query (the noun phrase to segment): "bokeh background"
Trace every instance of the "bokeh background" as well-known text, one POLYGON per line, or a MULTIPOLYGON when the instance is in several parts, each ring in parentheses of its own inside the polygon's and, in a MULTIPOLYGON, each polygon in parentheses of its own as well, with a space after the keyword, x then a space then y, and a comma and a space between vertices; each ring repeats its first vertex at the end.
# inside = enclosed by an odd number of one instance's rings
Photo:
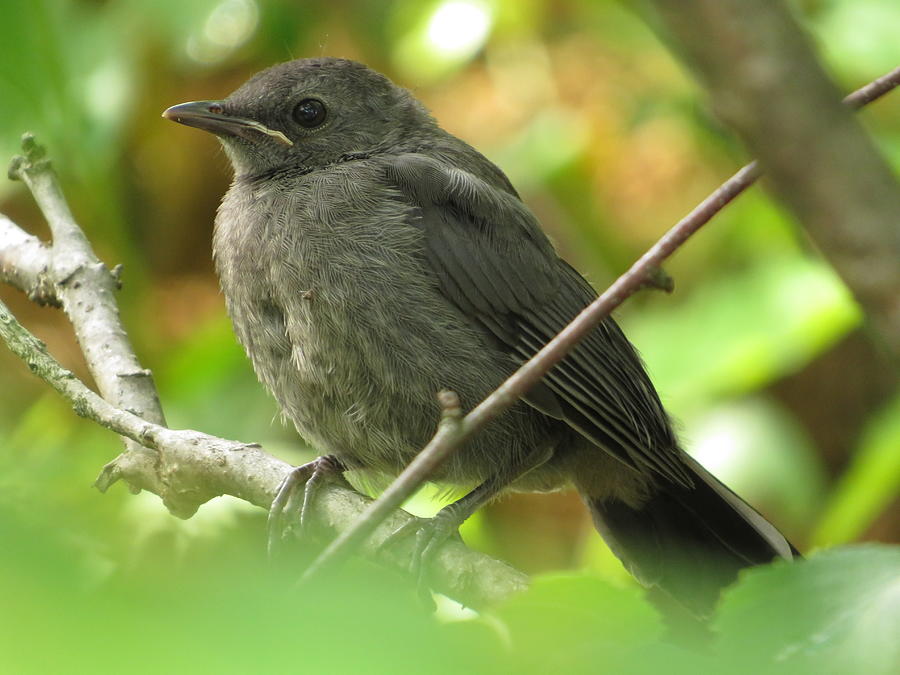
MULTIPOLYGON (((274 404, 257 383, 229 328, 209 255, 214 210, 231 177, 227 160, 213 137, 160 119, 161 110, 180 101, 222 98, 260 68, 295 57, 330 55, 361 60, 414 91, 446 128, 481 150, 505 170, 565 256, 600 289, 748 158, 737 139, 710 114, 701 91, 630 3, 582 0, 3 0, 0 27, 0 159, 14 155, 22 132, 32 130, 49 149, 71 205, 101 259, 124 267, 120 309, 142 363, 154 371, 169 424, 259 443, 292 463, 314 455, 279 418, 274 404)), ((900 542, 900 403, 897 374, 848 292, 796 225, 758 185, 723 212, 666 265, 676 284, 675 294, 642 292, 616 314, 640 352, 690 451, 786 532, 804 552, 856 541, 900 542)), ((35 565, 70 589, 124 584, 145 606, 151 593, 134 580, 158 579, 159 570, 199 570, 240 550, 238 559, 261 565, 265 514, 234 499, 217 499, 187 523, 169 516, 154 495, 130 495, 121 485, 102 496, 90 486, 100 468, 121 450, 116 437, 76 417, 16 359, 0 348, 0 518, 12 541, 36 543, 5 561, 11 575, 35 565)), ((484 509, 463 527, 466 541, 529 572, 581 569, 626 590, 632 582, 591 529, 583 507, 572 494, 508 497, 484 509)), ((807 0, 794 3, 839 87, 849 92, 900 63, 900 6, 893 0, 807 0)), ((67 367, 89 379, 68 325, 59 311, 37 308, 11 288, 0 288, 0 297, 67 367)), ((892 95, 861 112, 860 118, 894 168, 900 168, 900 95, 892 95)), ((48 229, 22 184, 0 181, 0 211, 31 232, 45 237, 48 229)), ((18 597, 43 617, 62 602, 47 588, 44 606, 32 598, 37 583, 20 587, 18 597)), ((409 506, 424 515, 441 504, 428 489, 409 506)))

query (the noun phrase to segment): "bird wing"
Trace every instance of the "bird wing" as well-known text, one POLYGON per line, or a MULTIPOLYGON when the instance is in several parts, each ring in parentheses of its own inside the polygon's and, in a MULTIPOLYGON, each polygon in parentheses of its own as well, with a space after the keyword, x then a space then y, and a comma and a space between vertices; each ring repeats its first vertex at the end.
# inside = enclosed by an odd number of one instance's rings
MULTIPOLYGON (((513 192, 497 188, 472 174, 425 155, 412 153, 389 157, 385 165, 386 179, 400 190, 405 201, 413 207, 411 219, 424 233, 425 253, 443 294, 468 316, 478 322, 521 362, 530 358, 597 296, 594 290, 577 271, 560 259, 530 211, 513 192)), ((541 385, 524 398, 532 406, 569 423, 572 427, 620 460, 639 471, 659 474, 688 488, 693 483, 685 469, 668 418, 634 348, 611 318, 607 318, 546 375, 541 385)))

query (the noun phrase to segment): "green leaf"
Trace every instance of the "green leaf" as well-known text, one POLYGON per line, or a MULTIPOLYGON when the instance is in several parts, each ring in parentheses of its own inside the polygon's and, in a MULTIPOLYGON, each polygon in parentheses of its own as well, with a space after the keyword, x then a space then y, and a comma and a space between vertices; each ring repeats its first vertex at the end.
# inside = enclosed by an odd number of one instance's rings
POLYGON ((509 601, 498 613, 510 631, 513 657, 519 664, 517 670, 545 673, 602 672, 616 672, 615 665, 633 660, 645 645, 655 642, 663 630, 655 610, 642 598, 642 590, 635 588, 618 588, 592 576, 569 574, 555 574, 537 577, 528 592, 509 601))
POLYGON ((698 289, 681 303, 661 303, 627 316, 624 328, 643 355, 656 385, 671 409, 680 417, 700 408, 714 397, 744 393, 758 389, 786 374, 798 370, 858 324, 861 313, 847 290, 827 264, 810 258, 790 255, 759 264, 698 289))
POLYGON ((394 64, 407 75, 420 81, 439 80, 471 60, 483 46, 490 34, 494 19, 495 10, 494 3, 487 0, 453 0, 440 2, 402 2, 395 5, 392 20, 397 28, 393 56, 394 64))
POLYGON ((422 606, 409 583, 371 565, 349 565, 338 577, 328 576, 293 593, 298 573, 297 560, 283 565, 267 565, 259 540, 250 548, 223 541, 209 550, 190 541, 177 544, 161 536, 148 541, 131 563, 100 574, 74 537, 59 534, 33 512, 21 514, 0 504, 0 593, 4 605, 0 617, 0 673, 121 672, 125 663, 129 673, 230 673, 271 672, 395 674, 497 672, 487 669, 499 651, 499 636, 473 623, 458 630, 441 624, 422 606))
POLYGON ((900 5, 893 0, 868 0, 862 3, 855 0, 831 0, 814 20, 816 30, 823 54, 831 66, 839 71, 863 74, 868 77, 894 68, 900 59, 900 42, 896 38, 896 28, 900 19, 900 5))
POLYGON ((815 675, 861 673, 869 675, 896 673, 900 655, 900 548, 877 545, 866 545, 826 551, 803 562, 778 564, 747 570, 738 586, 726 593, 715 626, 722 634, 715 650, 732 665, 728 673, 810 673, 815 675))

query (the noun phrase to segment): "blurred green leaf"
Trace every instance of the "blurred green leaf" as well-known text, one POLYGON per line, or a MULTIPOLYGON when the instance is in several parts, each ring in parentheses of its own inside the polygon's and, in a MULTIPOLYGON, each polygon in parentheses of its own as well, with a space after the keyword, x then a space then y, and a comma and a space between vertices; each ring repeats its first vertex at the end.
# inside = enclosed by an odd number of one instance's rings
POLYGON ((393 17, 396 33, 393 57, 395 66, 409 77, 419 81, 432 81, 451 72, 472 58, 483 46, 490 33, 495 11, 493 0, 441 0, 434 2, 400 2, 395 4, 393 17))
POLYGON ((507 174, 519 190, 525 191, 545 182, 555 173, 567 167, 581 157, 588 139, 585 120, 571 113, 567 108, 543 110, 536 114, 512 143, 507 143, 502 151, 493 158, 500 165, 508 167, 507 174))
POLYGON ((276 404, 257 379, 244 352, 237 342, 228 319, 222 312, 212 319, 201 324, 178 345, 170 348, 165 362, 156 369, 156 379, 169 424, 177 428, 192 428, 228 438, 264 443, 271 453, 273 441, 282 441, 301 447, 302 443, 291 425, 282 423, 276 404))
POLYGON ((900 5, 892 0, 830 0, 823 4, 825 10, 814 14, 812 20, 819 38, 819 45, 832 66, 844 72, 859 73, 869 77, 894 68, 900 60, 900 40, 896 40, 896 28, 900 23, 900 5))
POLYGON ((290 592, 298 572, 293 566, 268 566, 262 550, 231 547, 227 555, 194 560, 194 565, 149 564, 133 574, 119 570, 99 584, 90 582, 97 576, 84 564, 79 549, 59 536, 34 536, 40 518, 21 519, 0 508, 0 597, 4 598, 0 621, 0 670, 11 673, 92 672, 171 673, 323 672, 332 673, 432 673, 488 672, 499 650, 499 641, 490 631, 447 629, 427 614, 409 583, 369 565, 349 569, 338 578, 325 578, 297 593, 290 592))
POLYGON ((687 450, 710 471, 764 514, 768 514, 786 534, 806 536, 806 525, 819 510, 825 493, 826 475, 824 468, 809 437, 795 419, 774 400, 754 395, 731 401, 712 408, 698 418, 688 420, 685 435, 687 450))
MULTIPOLYGON (((5 110, 0 122, 0 151, 6 158, 18 150, 18 139, 24 131, 34 131, 42 143, 46 143, 57 166, 65 166, 67 179, 91 180, 104 169, 117 150, 122 126, 127 117, 134 74, 123 34, 117 30, 116 14, 96 12, 82 4, 44 0, 9 0, 4 6, 4 19, 0 24, 0 95, 5 110)), ((10 186, 4 182, 2 191, 10 186)))
POLYGON ((517 671, 543 673, 618 672, 618 666, 634 659, 647 644, 655 642, 662 634, 662 627, 657 614, 646 602, 638 588, 618 588, 592 576, 569 574, 555 574, 537 577, 528 592, 509 601, 499 612, 511 635, 512 655, 517 671))
POLYGON ((156 36, 163 37, 168 44, 178 49, 174 60, 186 60, 188 56, 188 43, 192 35, 202 32, 205 23, 217 7, 227 4, 227 0, 194 0, 187 2, 180 0, 119 0, 117 4, 122 15, 127 20, 139 19, 145 30, 149 30, 156 36))
POLYGON ((858 537, 900 492, 900 395, 896 397, 874 416, 866 429, 849 467, 841 477, 832 494, 813 536, 813 542, 820 546, 829 546, 848 542, 858 537))
POLYGON ((864 546, 826 552, 807 561, 750 569, 725 596, 708 647, 688 647, 671 641, 660 617, 638 588, 618 588, 589 575, 557 574, 535 578, 532 587, 492 613, 476 616, 444 606, 438 621, 419 603, 411 583, 360 561, 293 594, 298 567, 295 561, 267 565, 261 541, 234 539, 242 528, 233 509, 212 508, 198 526, 167 528, 162 520, 146 528, 126 523, 137 539, 129 566, 120 555, 104 556, 50 527, 42 506, 23 513, 0 506, 0 593, 5 605, 0 617, 0 669, 4 672, 119 672, 125 662, 134 673, 263 672, 278 669, 335 673, 549 673, 698 673, 891 673, 899 655, 896 636, 900 626, 900 547, 864 546), (229 536, 210 536, 216 528, 229 536))
POLYGON ((732 395, 754 390, 800 368, 859 323, 860 312, 847 290, 827 264, 809 258, 785 256, 722 277, 696 290, 680 304, 674 304, 664 299, 626 317, 625 326, 630 337, 640 351, 663 398, 678 416, 685 415, 703 405, 715 396, 732 395))
POLYGON ((14 429, 4 435, 0 460, 0 505, 6 504, 8 508, 39 512, 47 516, 47 524, 63 530, 70 528, 72 537, 84 537, 95 531, 98 521, 117 517, 121 494, 102 497, 91 485, 104 464, 114 458, 123 448, 118 436, 94 424, 77 417, 68 404, 54 391, 48 391, 33 403, 19 419, 14 429))
POLYGON ((725 594, 715 625, 722 635, 715 650, 733 666, 733 673, 782 673, 815 675, 861 673, 875 675, 896 673, 900 660, 900 560, 900 548, 874 545, 866 545, 822 552, 806 561, 790 564, 784 563, 748 570, 738 585, 725 594))

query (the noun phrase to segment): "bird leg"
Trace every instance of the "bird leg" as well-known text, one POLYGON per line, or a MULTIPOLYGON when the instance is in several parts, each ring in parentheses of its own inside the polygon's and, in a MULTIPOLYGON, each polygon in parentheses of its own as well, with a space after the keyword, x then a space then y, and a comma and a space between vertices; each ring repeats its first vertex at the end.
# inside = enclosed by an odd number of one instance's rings
POLYGON ((465 520, 502 490, 502 486, 496 486, 495 481, 489 480, 479 486, 460 499, 446 506, 431 518, 415 517, 393 532, 382 546, 388 546, 410 535, 415 535, 409 568, 412 575, 417 579, 420 586, 424 586, 425 574, 441 545, 454 535, 458 538, 458 529, 465 520))
POLYGON ((287 529, 283 523, 287 514, 288 529, 294 523, 298 523, 301 533, 307 527, 313 500, 325 481, 343 479, 343 474, 346 469, 345 465, 333 455, 326 455, 292 469, 282 481, 270 506, 267 523, 267 548, 270 559, 275 556, 287 529))
POLYGON ((490 478, 461 498, 443 508, 431 518, 415 517, 393 532, 381 546, 388 546, 414 533, 415 537, 410 564, 410 571, 423 591, 426 587, 426 573, 443 543, 453 536, 459 537, 458 530, 461 524, 483 505, 490 501, 517 479, 545 463, 553 455, 553 446, 542 448, 490 478))

